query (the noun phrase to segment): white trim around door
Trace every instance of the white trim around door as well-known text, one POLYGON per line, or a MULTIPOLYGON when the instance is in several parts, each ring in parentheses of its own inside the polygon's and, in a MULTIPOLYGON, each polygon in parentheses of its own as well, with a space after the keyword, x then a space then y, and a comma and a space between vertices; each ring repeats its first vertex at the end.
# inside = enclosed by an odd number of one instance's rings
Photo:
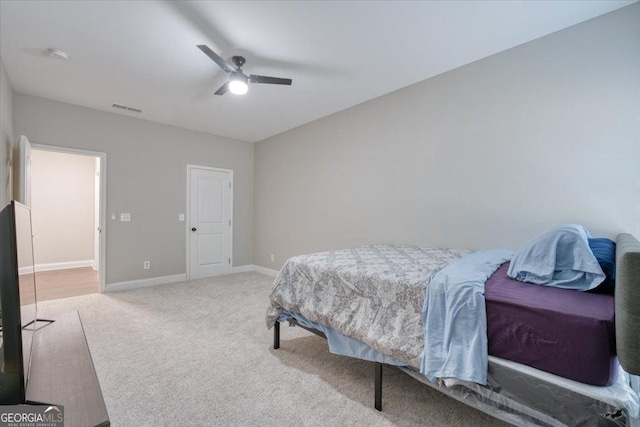
POLYGON ((233 230, 234 226, 233 213, 233 192, 234 188, 233 175, 233 170, 215 167, 187 164, 186 179, 187 183, 186 200, 186 215, 185 222, 186 244, 186 260, 187 280, 192 279, 191 262, 191 237, 192 233, 191 214, 191 175, 193 170, 200 170, 216 172, 227 173, 229 177, 230 189, 230 207, 229 218, 230 222, 229 233, 229 268, 227 274, 232 273, 233 263, 233 230))

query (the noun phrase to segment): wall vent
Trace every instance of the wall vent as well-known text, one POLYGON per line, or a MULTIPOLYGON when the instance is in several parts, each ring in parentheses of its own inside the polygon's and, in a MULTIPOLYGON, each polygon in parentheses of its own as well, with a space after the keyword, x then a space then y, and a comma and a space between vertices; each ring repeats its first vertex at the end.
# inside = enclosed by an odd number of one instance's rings
POLYGON ((113 103, 112 102, 111 107, 122 110, 138 113, 141 113, 142 111, 141 109, 124 105, 123 104, 113 103))

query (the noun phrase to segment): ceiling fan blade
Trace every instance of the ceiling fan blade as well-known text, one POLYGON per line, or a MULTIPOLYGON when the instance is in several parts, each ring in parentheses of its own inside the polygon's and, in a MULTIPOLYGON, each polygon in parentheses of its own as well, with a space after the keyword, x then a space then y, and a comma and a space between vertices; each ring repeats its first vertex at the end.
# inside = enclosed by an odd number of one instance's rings
POLYGON ((229 89, 229 82, 227 82, 221 86, 215 93, 217 95, 224 95, 229 89))
POLYGON ((277 84, 282 85, 292 85, 292 79, 272 77, 256 75, 250 75, 250 82, 253 83, 277 84))
POLYGON ((206 45, 197 45, 198 48, 210 58, 226 72, 229 73, 236 71, 234 68, 221 57, 213 51, 206 45))

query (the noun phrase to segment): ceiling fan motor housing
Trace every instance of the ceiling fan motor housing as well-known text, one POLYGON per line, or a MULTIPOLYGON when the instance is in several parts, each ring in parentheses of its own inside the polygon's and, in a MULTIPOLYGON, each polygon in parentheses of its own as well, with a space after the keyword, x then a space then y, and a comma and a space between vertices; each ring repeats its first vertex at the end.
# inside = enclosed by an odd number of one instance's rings
POLYGON ((249 81, 249 78, 244 74, 240 71, 236 72, 231 73, 229 79, 230 81, 235 80, 241 81, 248 85, 249 81))
POLYGON ((233 56, 232 58, 232 62, 239 68, 240 68, 246 63, 246 59, 242 56, 233 56))

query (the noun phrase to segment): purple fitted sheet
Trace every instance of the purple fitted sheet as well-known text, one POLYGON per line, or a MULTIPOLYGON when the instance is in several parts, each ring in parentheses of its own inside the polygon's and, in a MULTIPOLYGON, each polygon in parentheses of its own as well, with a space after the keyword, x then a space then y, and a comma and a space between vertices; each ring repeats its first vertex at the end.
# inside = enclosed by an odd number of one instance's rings
POLYGON ((510 278, 506 275, 509 265, 507 261, 486 281, 485 292, 489 354, 526 365, 580 382, 599 386, 610 385, 616 380, 616 363, 614 313, 614 296, 541 286, 517 281, 510 278))

